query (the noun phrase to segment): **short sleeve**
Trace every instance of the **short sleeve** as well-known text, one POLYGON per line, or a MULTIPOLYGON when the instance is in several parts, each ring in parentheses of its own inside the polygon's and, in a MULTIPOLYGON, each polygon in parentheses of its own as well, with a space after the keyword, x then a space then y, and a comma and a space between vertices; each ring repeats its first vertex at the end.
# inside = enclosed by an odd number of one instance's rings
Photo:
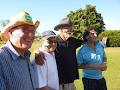
POLYGON ((75 42, 76 48, 80 47, 82 44, 82 40, 75 39, 75 42))
POLYGON ((105 50, 103 50, 103 62, 106 62, 107 58, 106 55, 105 50))
POLYGON ((82 52, 79 50, 76 56, 78 65, 81 64, 83 64, 83 59, 82 52))
POLYGON ((45 64, 43 65, 37 65, 36 63, 35 67, 36 71, 36 80, 37 78, 36 83, 36 88, 41 88, 47 86, 47 74, 46 70, 47 72, 45 64))

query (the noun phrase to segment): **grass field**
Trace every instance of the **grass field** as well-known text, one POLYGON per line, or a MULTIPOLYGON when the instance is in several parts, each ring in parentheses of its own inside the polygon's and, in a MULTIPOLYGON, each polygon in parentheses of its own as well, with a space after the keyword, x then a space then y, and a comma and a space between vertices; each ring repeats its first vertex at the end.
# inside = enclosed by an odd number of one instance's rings
MULTIPOLYGON (((120 90, 120 58, 119 60, 120 52, 120 47, 116 48, 108 48, 104 49, 106 50, 108 65, 108 67, 107 71, 104 72, 104 74, 107 84, 108 90, 120 90)), ((81 70, 79 70, 80 79, 75 81, 75 84, 77 88, 77 90, 83 90, 83 86, 81 80, 81 75, 82 77, 81 70)), ((33 52, 34 51, 39 47, 39 43, 37 42, 35 42, 30 50, 33 52)), ((33 54, 32 57, 30 58, 33 58, 33 54)))
MULTIPOLYGON (((120 54, 120 47, 116 48, 107 48, 105 49, 107 54, 108 67, 107 71, 104 72, 104 75, 106 79, 108 90, 120 90, 120 58, 119 60, 120 56, 119 58, 120 54)), ((81 70, 79 70, 80 79, 75 81, 75 84, 77 88, 77 90, 83 90, 83 86, 81 80, 81 75, 82 77, 81 70)), ((39 45, 39 41, 35 41, 33 44, 32 48, 29 50, 32 52, 31 59, 35 58, 34 57, 33 53, 37 48, 38 50, 39 45)))

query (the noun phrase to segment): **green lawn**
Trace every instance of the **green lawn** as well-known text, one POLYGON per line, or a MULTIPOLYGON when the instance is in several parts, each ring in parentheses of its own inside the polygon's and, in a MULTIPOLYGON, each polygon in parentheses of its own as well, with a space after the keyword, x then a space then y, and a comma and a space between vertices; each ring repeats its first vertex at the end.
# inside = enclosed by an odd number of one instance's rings
MULTIPOLYGON (((104 75, 106 79, 108 90, 120 90, 120 61, 119 57, 120 53, 120 47, 118 48, 107 48, 105 49, 107 54, 108 67, 107 71, 104 72, 104 75)), ((78 90, 83 90, 83 86, 81 82, 81 78, 82 74, 81 75, 81 70, 79 70, 80 79, 75 81, 75 82, 77 89, 78 90)), ((33 53, 37 48, 38 50, 39 45, 39 41, 35 41, 31 49, 30 49, 32 53, 31 58, 31 60, 34 56, 33 53)))

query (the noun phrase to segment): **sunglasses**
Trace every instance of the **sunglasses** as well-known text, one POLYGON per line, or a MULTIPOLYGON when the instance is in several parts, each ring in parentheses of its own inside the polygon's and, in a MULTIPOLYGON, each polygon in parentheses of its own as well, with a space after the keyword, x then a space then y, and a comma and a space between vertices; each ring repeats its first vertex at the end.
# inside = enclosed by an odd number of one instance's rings
POLYGON ((47 39, 47 42, 50 44, 57 43, 57 40, 55 39, 47 39))

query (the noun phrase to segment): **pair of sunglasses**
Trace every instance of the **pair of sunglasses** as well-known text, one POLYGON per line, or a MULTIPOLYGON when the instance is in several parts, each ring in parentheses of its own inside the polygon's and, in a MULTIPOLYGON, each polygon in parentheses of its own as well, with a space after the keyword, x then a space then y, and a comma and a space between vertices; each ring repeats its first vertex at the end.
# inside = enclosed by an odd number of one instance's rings
POLYGON ((51 38, 47 39, 47 42, 50 44, 57 43, 57 40, 55 39, 49 39, 51 38))

